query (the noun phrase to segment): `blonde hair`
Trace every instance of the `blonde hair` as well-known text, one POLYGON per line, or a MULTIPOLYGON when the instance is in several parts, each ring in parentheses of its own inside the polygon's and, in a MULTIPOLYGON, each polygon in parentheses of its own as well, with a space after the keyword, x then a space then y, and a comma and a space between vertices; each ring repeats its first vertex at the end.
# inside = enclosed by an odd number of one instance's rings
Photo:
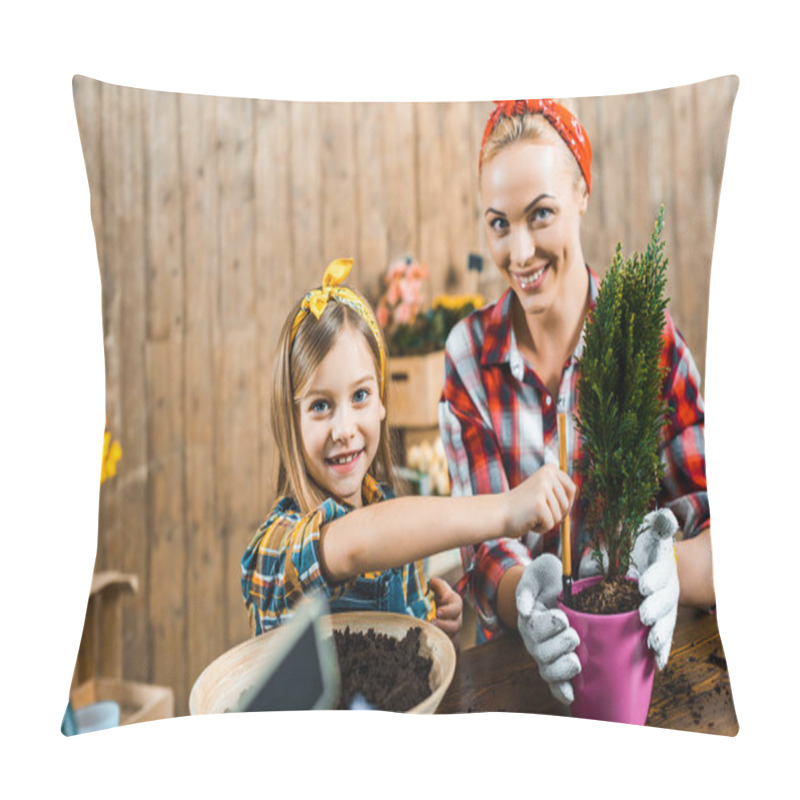
MULTIPOLYGON (((560 158, 566 162, 574 174, 574 188, 580 193, 588 193, 588 188, 580 167, 575 157, 561 136, 546 117, 540 113, 523 113, 509 117, 503 116, 497 123, 485 142, 481 162, 481 173, 484 166, 504 148, 518 141, 543 142, 556 144, 560 158)), ((569 112, 573 111, 568 104, 563 105, 569 112)))
MULTIPOLYGON (((345 303, 331 300, 318 320, 309 314, 302 320, 292 341, 292 328, 303 301, 297 302, 287 317, 280 334, 279 347, 273 367, 272 398, 270 413, 271 427, 279 458, 276 488, 278 496, 288 495, 293 497, 304 514, 310 511, 331 495, 313 479, 306 467, 302 437, 299 422, 298 401, 315 371, 331 349, 342 331, 349 328, 361 333, 368 345, 373 359, 377 378, 380 383, 380 351, 375 334, 361 314, 345 303)), ((387 412, 381 423, 378 450, 368 472, 377 480, 386 483, 395 490, 395 483, 388 420, 387 390, 385 388, 383 402, 387 412)))

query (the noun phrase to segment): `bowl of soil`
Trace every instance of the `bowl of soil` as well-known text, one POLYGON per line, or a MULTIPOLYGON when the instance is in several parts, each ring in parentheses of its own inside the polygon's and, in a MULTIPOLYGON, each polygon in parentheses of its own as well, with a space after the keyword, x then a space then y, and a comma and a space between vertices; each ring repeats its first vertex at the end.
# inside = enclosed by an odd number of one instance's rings
MULTIPOLYGON (((384 612, 350 612, 323 616, 320 621, 322 635, 332 637, 337 652, 341 691, 335 708, 350 709, 357 694, 373 709, 431 715, 440 703, 452 680, 456 663, 456 650, 447 635, 431 623, 409 616, 384 612)), ((189 714, 213 714, 241 710, 243 701, 262 678, 264 659, 276 658, 281 649, 280 627, 240 643, 220 656, 203 671, 194 684, 189 699, 189 714)))
POLYGON ((336 647, 340 671, 341 687, 338 709, 350 708, 354 698, 360 695, 370 707, 380 710, 419 714, 433 714, 440 703, 452 680, 456 664, 456 651, 450 639, 433 624, 410 616, 383 612, 350 612, 330 615, 326 620, 330 625, 336 647))

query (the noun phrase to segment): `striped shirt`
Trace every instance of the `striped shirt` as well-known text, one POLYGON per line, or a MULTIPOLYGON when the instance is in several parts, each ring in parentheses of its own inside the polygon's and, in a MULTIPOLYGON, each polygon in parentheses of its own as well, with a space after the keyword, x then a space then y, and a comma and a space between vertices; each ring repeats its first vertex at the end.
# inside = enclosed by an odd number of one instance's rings
MULTIPOLYGON (((581 451, 572 416, 576 408, 577 362, 583 351, 583 335, 563 368, 557 397, 553 397, 519 351, 511 321, 512 292, 509 288, 497 302, 476 311, 453 328, 446 343, 445 382, 439 409, 440 429, 446 452, 454 495, 497 493, 513 488, 546 463, 559 464, 557 413, 566 412, 568 469, 578 491, 570 514, 574 569, 579 568, 580 556, 589 546, 589 531, 582 525, 585 515, 580 489, 580 477, 571 470, 581 451)), ((680 522, 684 538, 691 538, 710 524, 705 467, 704 438, 704 408, 699 389, 700 376, 690 352, 670 315, 666 315, 661 363, 669 368, 663 391, 670 408, 659 451, 666 470, 656 505, 670 507, 680 522)), ((469 591, 477 607, 479 640, 488 639, 502 628, 496 613, 497 589, 501 578, 514 564, 524 565, 541 552, 561 553, 558 527, 540 536, 532 532, 522 540, 498 539, 461 550, 465 574, 456 587, 462 595, 469 591)), ((590 269, 590 307, 595 305, 600 280, 590 269)))
MULTIPOLYGON (((241 561, 241 585, 253 635, 262 633, 290 618, 294 607, 305 593, 321 589, 329 601, 331 611, 380 610, 406 614, 428 620, 435 619, 435 603, 424 574, 422 560, 395 569, 373 572, 332 585, 322 575, 319 558, 320 533, 322 526, 352 511, 352 507, 328 498, 308 513, 302 514, 294 498, 283 496, 274 503, 266 519, 248 546, 241 561)), ((366 505, 390 499, 394 496, 390 487, 380 484, 367 474, 362 485, 362 496, 366 505)))

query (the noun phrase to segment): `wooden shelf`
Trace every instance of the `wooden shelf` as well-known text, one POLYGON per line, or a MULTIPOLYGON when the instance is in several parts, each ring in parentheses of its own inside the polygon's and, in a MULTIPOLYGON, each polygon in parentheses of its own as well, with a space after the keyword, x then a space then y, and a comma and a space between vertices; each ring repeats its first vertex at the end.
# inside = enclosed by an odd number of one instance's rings
POLYGON ((122 596, 138 591, 138 576, 115 571, 103 571, 93 575, 86 618, 70 695, 70 702, 74 710, 102 701, 114 701, 120 705, 120 725, 165 718, 174 716, 174 692, 172 688, 131 681, 122 679, 122 596))
POLYGON ((405 428, 421 428, 438 427, 438 405, 444 381, 444 351, 437 351, 426 355, 398 357, 392 358, 389 365, 390 400, 391 406, 390 414, 393 426, 405 428))
POLYGON ((73 708, 77 709, 101 701, 114 701, 120 705, 120 725, 124 725, 173 717, 174 713, 174 693, 170 688, 110 678, 99 677, 89 680, 73 689, 70 697, 73 708))

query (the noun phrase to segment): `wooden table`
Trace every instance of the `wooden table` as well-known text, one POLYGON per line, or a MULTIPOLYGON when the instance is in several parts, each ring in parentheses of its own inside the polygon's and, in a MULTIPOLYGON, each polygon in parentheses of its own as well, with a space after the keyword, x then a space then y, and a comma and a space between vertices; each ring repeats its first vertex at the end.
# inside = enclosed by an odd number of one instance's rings
MULTIPOLYGON (((739 730, 732 699, 726 662, 714 614, 680 608, 669 662, 663 672, 656 672, 647 726, 734 736, 739 730)), ((436 713, 463 713, 486 711, 502 711, 569 716, 568 709, 554 699, 518 636, 508 635, 460 652, 453 680, 436 713)))

